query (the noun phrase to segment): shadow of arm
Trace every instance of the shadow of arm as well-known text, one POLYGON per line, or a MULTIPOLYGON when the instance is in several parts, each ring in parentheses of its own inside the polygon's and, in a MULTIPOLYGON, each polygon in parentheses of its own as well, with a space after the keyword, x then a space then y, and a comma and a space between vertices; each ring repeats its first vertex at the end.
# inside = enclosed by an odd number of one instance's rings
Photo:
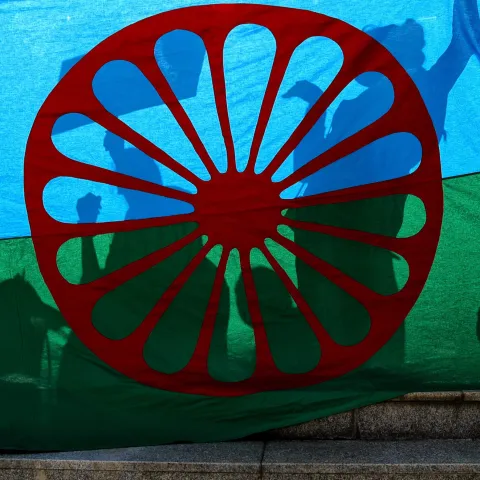
POLYGON ((471 57, 480 54, 479 43, 480 21, 477 3, 477 0, 455 0, 454 7, 452 25, 452 38, 449 46, 429 72, 431 79, 437 90, 443 91, 447 95, 454 86, 456 82, 466 67, 471 57))

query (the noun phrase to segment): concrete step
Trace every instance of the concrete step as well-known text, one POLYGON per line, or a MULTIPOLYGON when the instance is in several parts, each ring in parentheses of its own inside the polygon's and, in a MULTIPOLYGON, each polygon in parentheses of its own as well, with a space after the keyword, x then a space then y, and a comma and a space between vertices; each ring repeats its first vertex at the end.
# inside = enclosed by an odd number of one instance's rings
POLYGON ((301 440, 334 439, 395 440, 432 439, 480 439, 480 392, 437 392, 435 393, 414 393, 397 399, 299 425, 276 430, 252 437, 255 440, 301 440))
POLYGON ((50 454, 0 455, 0 480, 168 480, 212 479, 217 480, 244 480, 263 479, 270 480, 345 479, 360 480, 393 479, 410 480, 417 479, 440 480, 480 479, 480 440, 429 440, 425 441, 343 441, 239 442, 199 445, 180 445, 50 454))
POLYGON ((306 442, 275 442, 267 444, 261 467, 262 478, 270 480, 343 479, 367 480, 374 479, 399 479, 403 480, 418 479, 441 480, 480 479, 480 442, 469 440, 429 440, 427 441, 373 441, 328 441, 306 442))

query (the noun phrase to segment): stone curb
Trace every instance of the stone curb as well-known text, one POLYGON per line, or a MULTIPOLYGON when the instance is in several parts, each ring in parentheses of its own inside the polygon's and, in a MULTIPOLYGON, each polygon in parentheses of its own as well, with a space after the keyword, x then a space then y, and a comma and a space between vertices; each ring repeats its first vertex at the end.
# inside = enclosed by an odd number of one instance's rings
POLYGON ((24 469, 33 470, 118 471, 133 471, 137 472, 160 471, 165 472, 258 473, 265 445, 261 442, 237 442, 235 443, 198 444, 173 445, 157 446, 71 452, 22 454, 18 455, 0 454, 0 480, 2 470, 19 470, 24 469))
POLYGON ((449 474, 467 473, 480 475, 480 442, 464 440, 423 441, 375 442, 359 441, 305 442, 274 442, 267 445, 262 465, 262 471, 266 473, 349 474, 432 474, 436 473, 449 474))
POLYGON ((306 479, 401 479, 480 479, 480 441, 464 440, 432 440, 424 441, 369 442, 365 441, 281 442, 240 442, 200 445, 177 445, 82 452, 20 455, 0 455, 0 480, 154 480, 188 480, 198 478, 225 480, 267 479, 271 480, 306 479))
POLYGON ((201 478, 216 480, 248 480, 260 478, 260 468, 265 445, 261 442, 240 442, 234 443, 175 445, 101 450, 95 451, 8 455, 0 455, 0 480, 154 480, 190 480, 201 478))

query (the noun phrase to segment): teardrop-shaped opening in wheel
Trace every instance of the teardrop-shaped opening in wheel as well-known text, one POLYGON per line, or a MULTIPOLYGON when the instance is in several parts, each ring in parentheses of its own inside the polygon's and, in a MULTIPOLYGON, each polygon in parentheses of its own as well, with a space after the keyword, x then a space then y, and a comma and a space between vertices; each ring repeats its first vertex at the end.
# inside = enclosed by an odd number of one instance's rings
POLYGON ((289 187, 281 193, 281 198, 300 198, 327 192, 345 189, 357 186, 373 184, 409 175, 417 169, 422 157, 422 148, 418 139, 410 133, 402 132, 389 135, 373 142, 353 153, 330 164, 289 187))
POLYGON ((276 41, 270 30, 262 26, 251 24, 243 24, 233 29, 227 37, 224 48, 224 66, 227 101, 230 124, 235 147, 236 167, 239 172, 245 170, 248 161, 254 133, 270 74, 276 49, 276 41))
MULTIPOLYGON (((163 373, 172 374, 180 371, 187 366, 196 348, 212 291, 219 259, 223 248, 217 245, 210 251, 208 256, 202 260, 200 264, 191 274, 159 320, 147 341, 144 350, 144 359, 150 367, 163 373)), ((219 315, 228 317, 228 305, 222 304, 219 315)), ((207 373, 198 371, 198 375, 207 373)))
POLYGON ((389 250, 358 241, 354 241, 325 234, 306 230, 301 228, 290 228, 281 224, 278 229, 280 234, 288 238, 287 233, 291 231, 296 244, 317 257, 325 261, 350 277, 374 291, 384 296, 393 295, 403 289, 409 277, 409 266, 405 259, 400 255, 389 250))
POLYGON ((248 311, 248 307, 244 291, 244 286, 241 272, 239 251, 235 249, 230 252, 225 275, 225 286, 222 290, 219 311, 224 312, 228 311, 228 315, 217 315, 208 360, 208 370, 213 379, 224 382, 239 382, 250 378, 255 370, 256 360, 255 341, 253 329, 248 311))
POLYGON ((279 277, 263 254, 257 248, 251 251, 252 272, 259 303, 263 324, 267 335, 269 347, 276 365, 282 373, 297 374, 306 373, 314 369, 320 361, 320 344, 292 297, 287 287, 279 277))
POLYGON ((85 115, 74 113, 61 116, 55 123, 52 135, 52 140, 58 151, 68 158, 90 165, 121 173, 147 181, 189 193, 196 193, 197 189, 194 185, 161 163, 156 161, 123 139, 105 129, 85 115))
POLYGON ((218 170, 223 173, 227 170, 226 150, 224 145, 215 103, 209 59, 206 53, 204 42, 198 34, 185 30, 174 30, 160 37, 155 46, 155 57, 162 73, 173 91, 196 131, 200 140, 203 144, 218 170))
POLYGON ((57 252, 57 265, 61 275, 70 283, 77 285, 91 282, 121 268, 171 244, 191 233, 198 227, 196 223, 185 223, 183 224, 149 228, 74 238, 64 243, 57 252))
POLYGON ((44 189, 43 202, 47 213, 57 221, 65 223, 89 223, 120 222, 124 220, 133 220, 181 215, 193 212, 193 206, 185 202, 175 199, 87 180, 69 177, 57 177, 49 182, 44 189))
POLYGON ((420 232, 426 223, 426 212, 425 207, 421 199, 414 195, 387 195, 383 197, 368 198, 356 201, 335 203, 284 210, 281 214, 290 220, 307 222, 313 224, 330 226, 382 235, 397 238, 408 238, 414 236, 420 232))

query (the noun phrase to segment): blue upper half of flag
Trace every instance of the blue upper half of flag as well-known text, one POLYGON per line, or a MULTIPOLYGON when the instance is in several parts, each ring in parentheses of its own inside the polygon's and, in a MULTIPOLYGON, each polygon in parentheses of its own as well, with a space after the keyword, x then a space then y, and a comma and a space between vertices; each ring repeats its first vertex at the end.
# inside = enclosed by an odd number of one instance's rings
MULTIPOLYGON (((154 2, 119 0, 112 4, 90 0, 67 2, 48 0, 0 1, 0 125, 2 136, 0 147, 0 239, 30 235, 23 185, 25 145, 37 112, 50 92, 71 68, 98 43, 123 28, 142 19, 175 8, 213 3, 206 1, 173 0, 154 2)), ((443 178, 480 172, 478 125, 480 102, 476 93, 480 87, 478 0, 432 0, 428 2, 357 0, 342 3, 335 0, 264 0, 262 4, 306 9, 343 20, 375 38, 393 54, 415 82, 428 109, 438 137, 443 178)), ((168 108, 152 86, 135 65, 115 58, 97 72, 92 87, 102 106, 201 178, 208 181, 208 172, 168 108)), ((275 53, 275 39, 267 29, 258 25, 241 25, 229 33, 224 47, 224 65, 228 108, 238 171, 244 170, 275 53)), ((341 69, 343 52, 329 37, 318 35, 298 46, 288 66, 258 154, 255 171, 262 172, 341 69)), ((221 172, 226 170, 226 152, 215 106, 209 63, 202 40, 189 31, 172 31, 157 40, 155 60, 190 118, 215 165, 221 172)), ((186 202, 69 177, 58 177, 45 186, 43 202, 48 214, 62 222, 117 221, 192 212, 192 206, 186 202)), ((327 149, 382 117, 396 100, 390 80, 374 71, 353 79, 271 179, 280 181, 327 149)), ((74 112, 58 119, 51 136, 56 147, 66 157, 194 194, 194 185, 81 114, 74 112)), ((418 140, 407 132, 399 132, 380 139, 291 186, 281 194, 285 198, 304 196, 405 176, 416 170, 423 155, 418 140)))

